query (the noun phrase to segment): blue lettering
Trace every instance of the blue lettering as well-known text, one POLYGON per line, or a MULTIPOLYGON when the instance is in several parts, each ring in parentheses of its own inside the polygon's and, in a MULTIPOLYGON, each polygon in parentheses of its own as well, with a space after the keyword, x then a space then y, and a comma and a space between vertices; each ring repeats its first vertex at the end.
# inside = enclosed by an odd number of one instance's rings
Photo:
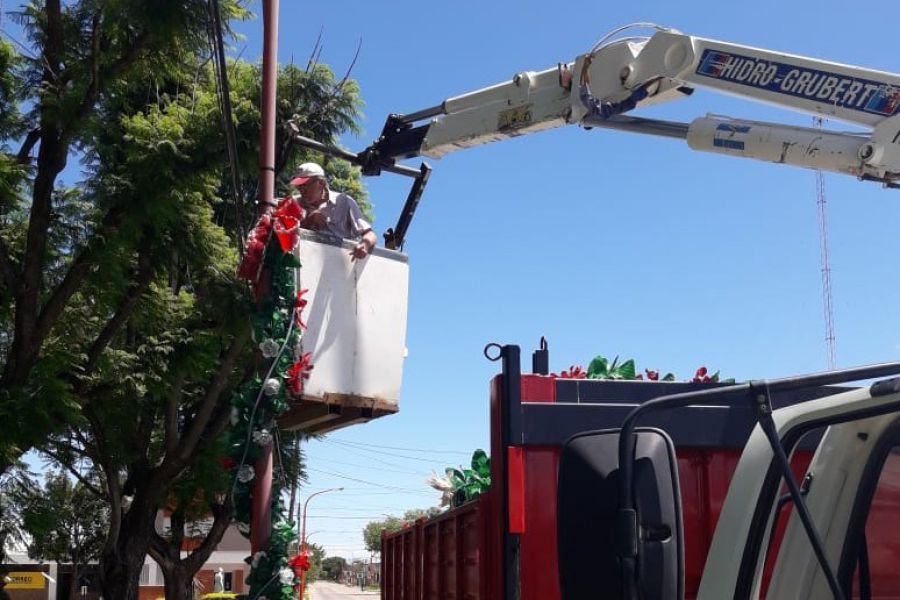
POLYGON ((824 100, 836 106, 889 117, 900 112, 900 101, 892 101, 893 95, 887 91, 895 89, 893 84, 845 76, 814 69, 808 69, 785 63, 776 62, 710 49, 705 49, 696 69, 698 75, 715 79, 730 81, 746 86, 800 98, 824 100))

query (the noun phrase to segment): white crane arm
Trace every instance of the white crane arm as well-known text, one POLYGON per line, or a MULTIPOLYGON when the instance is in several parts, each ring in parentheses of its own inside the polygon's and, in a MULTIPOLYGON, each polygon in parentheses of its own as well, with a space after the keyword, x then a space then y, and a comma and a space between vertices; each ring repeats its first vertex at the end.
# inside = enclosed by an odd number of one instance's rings
POLYGON ((519 73, 509 81, 445 100, 437 106, 404 116, 391 115, 379 140, 361 155, 363 162, 389 164, 394 160, 422 155, 437 158, 452 151, 569 124, 613 128, 685 139, 693 149, 831 171, 883 182, 893 188, 900 180, 900 75, 681 34, 672 30, 661 29, 648 38, 628 38, 603 45, 569 63, 561 63, 545 71, 519 73), (586 55, 593 56, 588 71, 592 96, 605 102, 619 103, 644 86, 650 95, 638 103, 639 108, 683 98, 699 87, 846 122, 871 130, 857 134, 709 116, 700 117, 689 124, 621 116, 606 118, 591 113, 581 100, 580 79, 586 55))

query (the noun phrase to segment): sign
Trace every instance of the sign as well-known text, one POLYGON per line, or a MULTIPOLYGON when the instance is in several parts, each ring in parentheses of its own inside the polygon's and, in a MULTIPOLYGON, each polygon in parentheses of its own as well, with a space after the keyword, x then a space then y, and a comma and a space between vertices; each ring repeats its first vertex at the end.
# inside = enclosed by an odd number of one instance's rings
POLYGON ((840 74, 712 49, 706 49, 703 54, 695 71, 698 75, 730 82, 771 92, 825 103, 838 107, 889 117, 897 113, 900 108, 900 90, 888 83, 840 74))
POLYGON ((6 584, 5 589, 9 590, 36 589, 44 589, 46 584, 41 572, 34 571, 28 572, 11 572, 6 575, 6 584))

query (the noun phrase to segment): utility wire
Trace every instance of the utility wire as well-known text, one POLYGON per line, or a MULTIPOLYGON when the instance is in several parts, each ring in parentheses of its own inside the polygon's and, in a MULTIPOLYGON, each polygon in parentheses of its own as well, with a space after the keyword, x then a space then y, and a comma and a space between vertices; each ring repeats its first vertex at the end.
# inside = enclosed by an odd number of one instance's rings
POLYGON ((400 464, 388 461, 382 459, 371 455, 372 451, 359 448, 353 448, 349 446, 334 446, 338 449, 363 458, 369 461, 375 462, 384 465, 401 469, 405 469, 410 466, 407 464, 400 464))
POLYGON ((369 485, 376 487, 399 492, 433 495, 431 493, 420 490, 415 490, 373 482, 336 473, 320 469, 308 468, 312 471, 352 481, 369 485))
MULTIPOLYGON (((391 469, 387 469, 378 467, 378 472, 387 472, 427 478, 431 474, 415 471, 391 469)), ((334 460, 320 457, 316 461, 346 466, 362 468, 370 470, 372 469, 372 465, 365 465, 334 460)))
POLYGON ((246 232, 243 223, 241 197, 239 193, 239 179, 237 157, 237 148, 227 69, 227 64, 224 51, 223 33, 218 0, 209 0, 208 5, 212 29, 211 38, 214 55, 213 65, 217 78, 217 88, 220 104, 231 176, 231 181, 238 235, 239 250, 243 253, 243 245, 246 232))
POLYGON ((328 441, 337 442, 356 446, 403 451, 449 454, 456 454, 468 456, 472 454, 464 451, 454 450, 424 449, 420 448, 402 447, 379 445, 329 437, 325 439, 328 441))
POLYGON ((360 452, 363 452, 380 456, 385 455, 393 457, 400 458, 433 464, 436 462, 436 459, 432 459, 416 457, 386 451, 372 450, 357 447, 338 441, 333 441, 326 439, 325 442, 338 445, 347 448, 352 448, 360 452))

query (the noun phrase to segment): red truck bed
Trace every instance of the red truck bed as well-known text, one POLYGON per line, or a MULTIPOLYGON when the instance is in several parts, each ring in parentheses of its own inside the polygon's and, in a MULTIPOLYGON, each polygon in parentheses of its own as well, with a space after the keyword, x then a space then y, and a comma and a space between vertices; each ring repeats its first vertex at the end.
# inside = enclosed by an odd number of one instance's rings
MULTIPOLYGON (((576 380, 518 374, 517 364, 504 364, 504 374, 491 381, 491 425, 492 491, 478 500, 382 538, 382 599, 390 600, 560 600, 557 566, 556 496, 557 465, 563 443, 574 434, 585 431, 616 428, 635 405, 663 395, 688 391, 709 384, 576 380)), ((686 597, 694 599, 719 514, 736 463, 756 420, 749 407, 707 405, 656 413, 640 425, 662 428, 671 436, 677 448, 684 525, 686 597)), ((892 456, 882 473, 867 530, 871 551, 872 597, 881 600, 900 598, 900 534, 900 458, 892 456)), ((835 388, 811 388, 773 398, 776 408, 837 392, 835 388)), ((818 439, 809 439, 793 457, 795 475, 802 478, 818 439)), ((787 524, 789 505, 778 525, 781 532, 787 524)))

